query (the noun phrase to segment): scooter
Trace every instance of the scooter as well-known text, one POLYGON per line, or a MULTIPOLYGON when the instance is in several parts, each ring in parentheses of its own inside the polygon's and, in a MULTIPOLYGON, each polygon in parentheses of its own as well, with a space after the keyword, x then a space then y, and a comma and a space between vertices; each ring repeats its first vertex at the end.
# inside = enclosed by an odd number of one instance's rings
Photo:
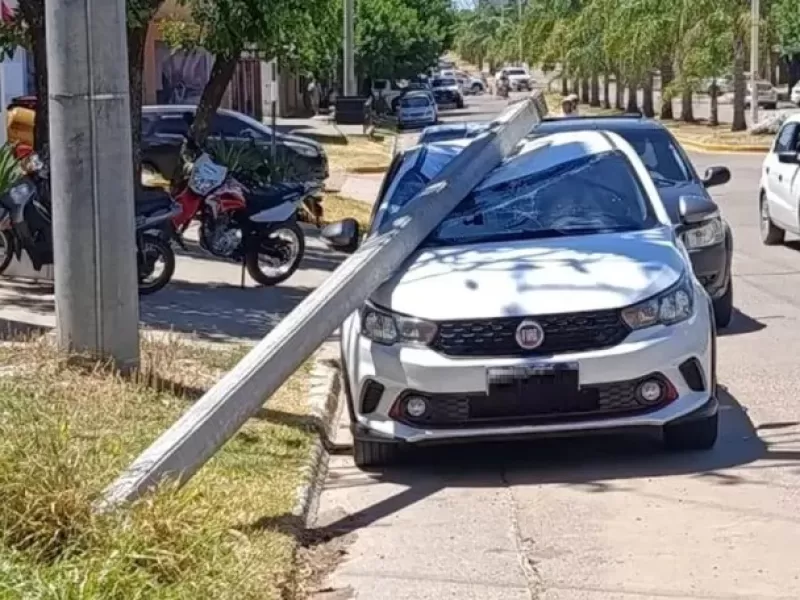
MULTIPOLYGON (((0 275, 6 270, 13 258, 20 260, 24 251, 37 271, 44 266, 53 264, 53 240, 48 168, 36 153, 31 152, 19 161, 23 176, 0 197, 0 259, 0 275)), ((175 255, 168 241, 171 220, 180 212, 180 206, 171 200, 168 194, 159 190, 145 189, 140 191, 136 204, 136 237, 139 290, 140 295, 148 295, 160 290, 171 280, 175 267, 175 255), (156 265, 160 258, 164 263, 163 271, 153 278, 156 265)))

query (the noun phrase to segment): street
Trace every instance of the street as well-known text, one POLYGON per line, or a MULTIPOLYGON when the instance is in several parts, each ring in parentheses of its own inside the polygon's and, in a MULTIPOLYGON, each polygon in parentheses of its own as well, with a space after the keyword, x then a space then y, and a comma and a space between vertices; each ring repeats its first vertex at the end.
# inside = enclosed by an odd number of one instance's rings
MULTIPOLYGON (((713 193, 734 232, 734 277, 736 313, 731 327, 719 333, 719 373, 722 409, 720 438, 713 452, 668 455, 651 439, 567 440, 432 450, 418 453, 410 465, 373 476, 357 471, 345 449, 349 439, 343 414, 338 441, 343 450, 331 456, 327 483, 321 496, 317 522, 310 538, 322 542, 311 550, 311 560, 332 570, 320 587, 319 599, 439 600, 444 598, 510 600, 620 600, 636 598, 733 599, 796 598, 800 564, 793 556, 800 529, 796 511, 800 487, 800 423, 793 397, 800 380, 794 359, 800 345, 795 333, 800 313, 800 243, 790 242, 784 247, 763 247, 758 237, 757 192, 761 155, 691 154, 699 172, 712 165, 728 165, 733 180, 713 193)), ((475 114, 497 109, 495 99, 471 100, 475 114)))

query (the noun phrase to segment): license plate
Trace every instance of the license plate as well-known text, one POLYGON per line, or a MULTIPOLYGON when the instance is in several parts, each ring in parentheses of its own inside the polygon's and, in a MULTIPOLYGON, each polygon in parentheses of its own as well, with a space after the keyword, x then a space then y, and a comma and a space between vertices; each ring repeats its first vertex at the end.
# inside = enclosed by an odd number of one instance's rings
POLYGON ((521 398, 538 395, 538 392, 576 394, 579 389, 579 368, 577 363, 538 363, 520 366, 487 368, 487 394, 491 396, 495 394, 507 395, 512 394, 521 398))

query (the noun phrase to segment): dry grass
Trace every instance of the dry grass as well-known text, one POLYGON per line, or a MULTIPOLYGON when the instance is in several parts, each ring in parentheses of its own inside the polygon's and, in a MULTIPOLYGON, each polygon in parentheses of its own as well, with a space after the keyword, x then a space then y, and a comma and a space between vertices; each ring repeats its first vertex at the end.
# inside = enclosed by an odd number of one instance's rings
MULTIPOLYGON (((699 120, 694 123, 687 123, 671 120, 661 122, 675 134, 687 140, 703 144, 716 144, 738 146, 761 146, 767 149, 773 140, 774 134, 753 135, 749 131, 735 132, 730 132, 730 125, 723 123, 715 127, 710 126, 706 121, 699 120)), ((581 115, 607 115, 622 114, 618 109, 605 109, 581 105, 580 110, 581 115)), ((561 95, 549 93, 546 97, 547 104, 554 115, 561 115, 561 95)))
POLYGON ((327 223, 335 222, 347 218, 355 218, 359 223, 361 231, 366 231, 368 227, 371 215, 372 206, 364 202, 332 193, 327 193, 323 202, 324 214, 324 221, 327 223))
POLYGON ((316 426, 307 411, 305 393, 306 368, 291 378, 256 419, 251 420, 183 490, 164 489, 129 509, 106 517, 93 514, 90 505, 121 470, 243 354, 244 350, 193 346, 173 340, 143 342, 142 373, 125 379, 99 364, 75 366, 42 340, 0 344, 0 484, 0 598, 77 600, 134 599, 275 599, 296 597, 292 573, 297 542, 289 515, 300 479, 299 468, 306 462, 316 426))
POLYGON ((327 154, 331 171, 339 170, 348 171, 361 168, 375 169, 388 168, 390 161, 391 136, 373 138, 357 137, 341 138, 339 143, 324 143, 325 150, 327 154))

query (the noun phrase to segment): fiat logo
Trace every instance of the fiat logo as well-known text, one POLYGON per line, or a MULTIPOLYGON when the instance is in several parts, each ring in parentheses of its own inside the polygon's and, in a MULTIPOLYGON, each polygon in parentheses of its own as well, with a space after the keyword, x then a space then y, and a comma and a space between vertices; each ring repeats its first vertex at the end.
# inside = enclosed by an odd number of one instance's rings
POLYGON ((516 330, 515 336, 517 344, 522 348, 528 350, 532 350, 541 346, 544 341, 544 330, 537 322, 530 320, 523 320, 518 326, 516 330))

